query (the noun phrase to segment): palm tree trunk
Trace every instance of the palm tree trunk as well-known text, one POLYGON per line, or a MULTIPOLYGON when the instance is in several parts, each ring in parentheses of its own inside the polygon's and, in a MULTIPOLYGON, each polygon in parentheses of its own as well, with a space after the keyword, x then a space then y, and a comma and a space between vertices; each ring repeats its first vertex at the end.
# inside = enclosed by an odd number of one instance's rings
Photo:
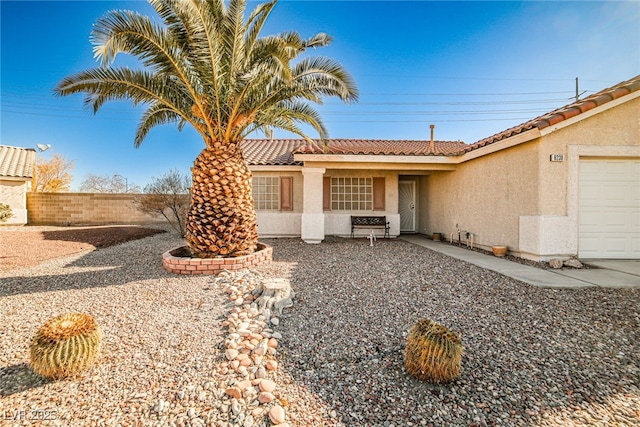
POLYGON ((230 257, 250 254, 256 250, 258 238, 256 217, 252 193, 252 176, 241 150, 236 146, 215 144, 219 147, 207 147, 198 156, 192 169, 193 183, 191 191, 191 207, 186 220, 186 241, 193 255, 202 258, 209 258, 219 256, 230 257))

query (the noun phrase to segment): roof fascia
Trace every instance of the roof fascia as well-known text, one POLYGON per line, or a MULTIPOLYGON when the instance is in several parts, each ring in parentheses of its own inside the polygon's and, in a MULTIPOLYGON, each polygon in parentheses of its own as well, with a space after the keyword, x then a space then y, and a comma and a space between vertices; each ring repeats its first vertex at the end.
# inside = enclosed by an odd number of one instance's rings
POLYGON ((431 164, 419 163, 384 163, 380 162, 376 163, 344 162, 339 163, 335 162, 327 162, 307 161, 305 163, 305 167, 319 167, 327 169, 342 170, 382 170, 405 171, 417 172, 418 175, 420 172, 443 171, 452 171, 456 169, 456 164, 441 164, 435 163, 431 164))
POLYGON ((640 97, 640 91, 636 91, 614 100, 608 102, 578 115, 560 122, 554 125, 541 129, 541 136, 545 136, 551 133, 572 125, 582 120, 584 120, 595 115, 616 107, 627 102, 640 97))
POLYGON ((461 163, 506 149, 539 138, 541 134, 539 129, 535 128, 499 141, 466 153, 459 157, 459 163, 461 163))
POLYGON ((249 165, 249 169, 253 172, 254 171, 273 171, 294 172, 300 172, 303 170, 303 166, 295 165, 249 165))
POLYGON ((422 156, 418 155, 410 156, 384 155, 359 155, 361 154, 349 155, 321 154, 294 154, 294 160, 306 162, 347 163, 377 163, 416 164, 430 165, 443 164, 457 164, 456 157, 444 156, 422 156))
POLYGON ((8 176, 4 176, 0 175, 0 181, 19 181, 28 182, 32 180, 32 177, 24 177, 8 176))

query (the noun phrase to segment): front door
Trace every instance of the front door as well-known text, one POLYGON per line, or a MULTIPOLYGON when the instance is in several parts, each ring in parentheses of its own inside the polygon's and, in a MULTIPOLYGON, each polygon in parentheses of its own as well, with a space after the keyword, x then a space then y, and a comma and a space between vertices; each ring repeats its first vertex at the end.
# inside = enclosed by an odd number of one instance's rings
POLYGON ((416 221, 415 214, 415 181, 399 181, 399 188, 398 192, 400 223, 400 233, 415 233, 416 229, 415 225, 416 221))

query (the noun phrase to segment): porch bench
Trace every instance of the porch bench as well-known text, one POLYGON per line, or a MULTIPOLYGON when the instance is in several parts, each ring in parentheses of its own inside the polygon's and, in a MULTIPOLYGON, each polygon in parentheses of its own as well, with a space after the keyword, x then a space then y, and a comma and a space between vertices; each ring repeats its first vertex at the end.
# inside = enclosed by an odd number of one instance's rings
POLYGON ((390 238, 390 222, 386 221, 386 216, 351 216, 351 238, 355 237, 354 236, 354 232, 355 228, 380 229, 384 228, 384 238, 390 238))

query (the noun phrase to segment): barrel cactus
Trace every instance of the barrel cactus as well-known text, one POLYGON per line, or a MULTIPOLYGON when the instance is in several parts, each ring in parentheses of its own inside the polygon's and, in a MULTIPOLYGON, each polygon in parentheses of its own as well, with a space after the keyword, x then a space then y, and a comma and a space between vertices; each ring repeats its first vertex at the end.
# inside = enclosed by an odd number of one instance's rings
POLYGON ((93 316, 82 313, 67 313, 60 316, 50 319, 39 329, 30 346, 30 353, 31 367, 36 373, 51 379, 59 379, 76 375, 88 368, 95 362, 100 352, 102 339, 102 333, 93 316))
POLYGON ((459 336, 442 325, 428 319, 421 319, 411 328, 407 341, 405 353, 405 368, 409 374, 421 380, 437 383, 443 383, 451 381, 459 376, 463 351, 463 347, 459 336))

